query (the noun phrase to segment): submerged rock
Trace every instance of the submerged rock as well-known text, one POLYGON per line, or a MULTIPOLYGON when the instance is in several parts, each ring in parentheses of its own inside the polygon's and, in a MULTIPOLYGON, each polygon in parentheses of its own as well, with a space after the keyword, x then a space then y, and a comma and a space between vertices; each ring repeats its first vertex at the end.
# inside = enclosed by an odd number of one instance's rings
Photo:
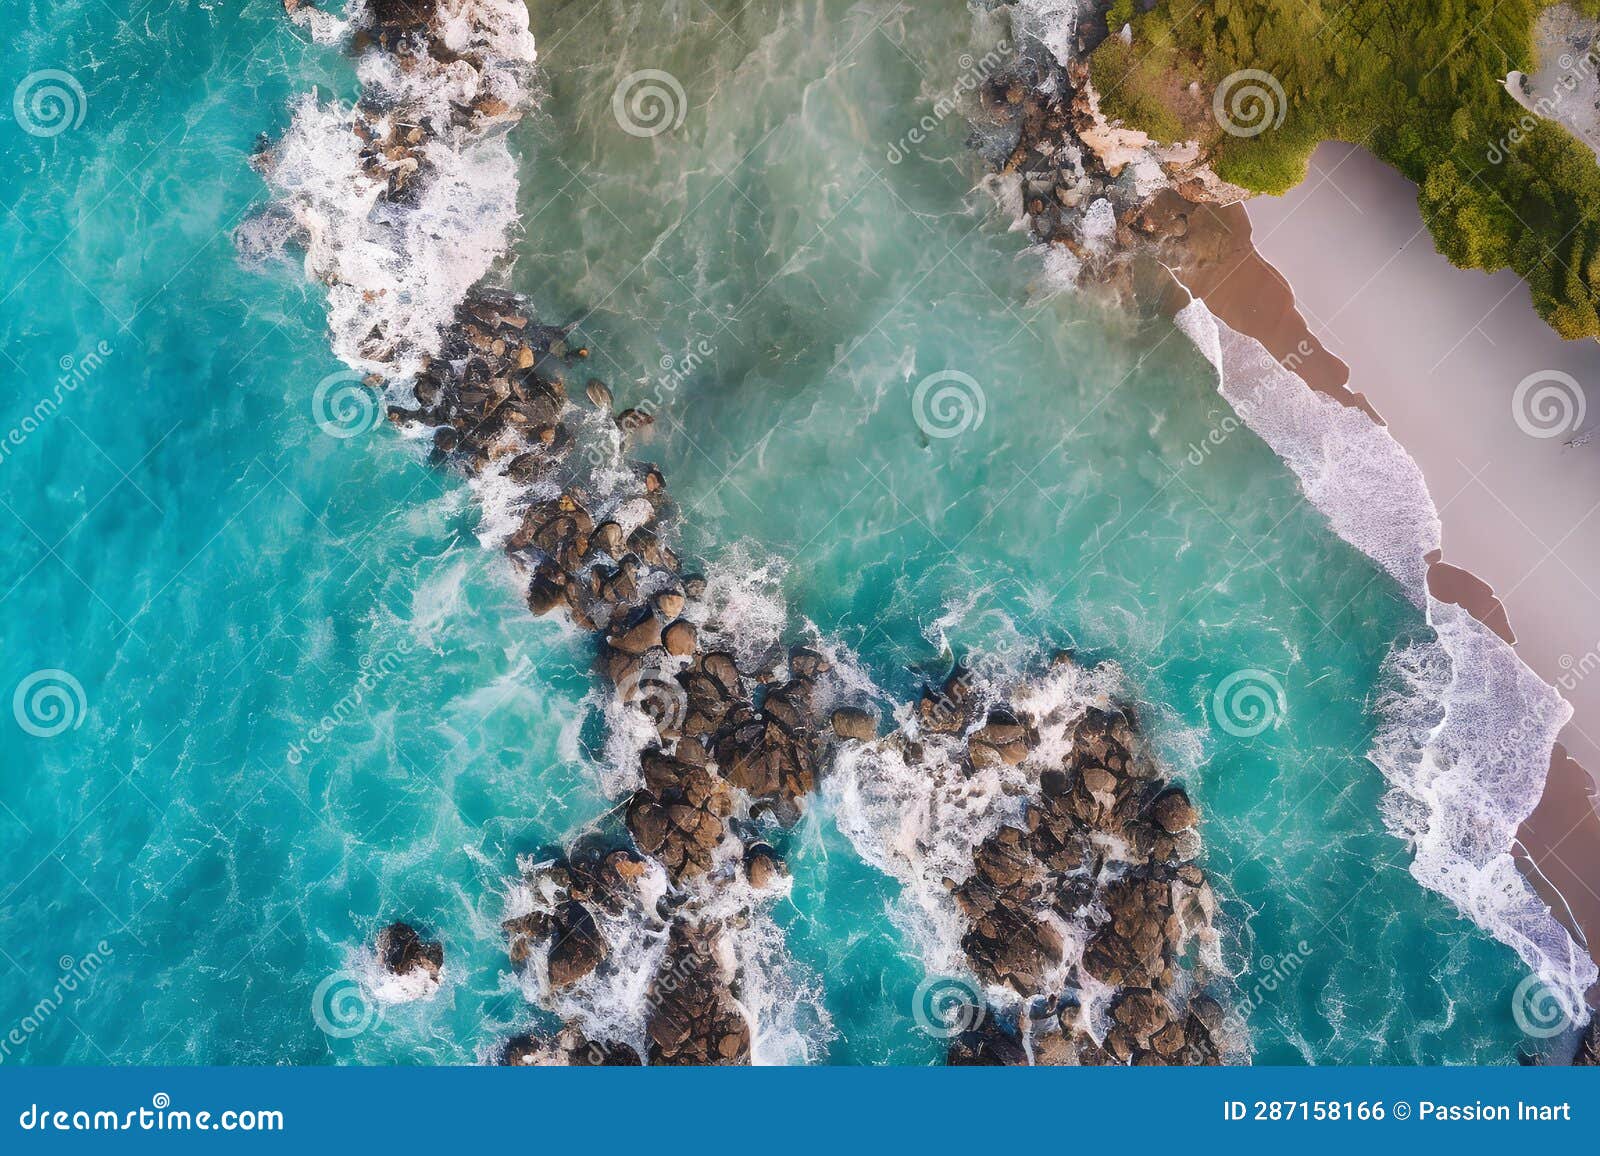
POLYGON ((876 718, 871 712, 857 708, 845 707, 834 710, 830 722, 834 735, 838 738, 866 742, 874 741, 877 737, 878 722, 876 718))

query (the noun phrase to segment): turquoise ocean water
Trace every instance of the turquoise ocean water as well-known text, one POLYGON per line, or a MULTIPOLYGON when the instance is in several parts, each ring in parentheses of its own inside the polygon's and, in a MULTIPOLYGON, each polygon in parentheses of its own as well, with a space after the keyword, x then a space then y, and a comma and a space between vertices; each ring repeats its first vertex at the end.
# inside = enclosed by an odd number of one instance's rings
MULTIPOLYGON (((0 110, 0 294, 0 520, 0 687, 6 700, 38 671, 66 672, 69 725, 0 725, 0 1033, 5 1063, 471 1062, 535 1018, 512 979, 497 925, 516 855, 566 841, 609 807, 598 788, 599 704, 582 639, 527 615, 500 555, 480 548, 472 495, 387 429, 340 440, 317 428, 309 399, 333 371, 320 295, 291 268, 242 265, 231 232, 267 194, 247 162, 258 132, 281 132, 296 93, 353 94, 354 71, 335 49, 307 45, 272 0, 202 5, 154 0, 119 14, 95 0, 26 3, 0 56, 4 92, 47 69, 69 74, 67 125, 40 133, 26 104, 0 110), (393 917, 423 924, 447 945, 449 982, 436 1000, 387 1007, 357 1035, 326 1034, 312 1015, 315 990, 393 917)), ((774 561, 791 611, 853 647, 881 687, 901 700, 948 667, 951 650, 1001 652, 1020 669, 1063 645, 1121 666, 1150 730, 1196 798, 1259 1062, 1509 1061, 1521 1037, 1510 1012, 1521 964, 1406 873, 1407 852, 1381 825, 1382 779, 1366 760, 1379 667, 1392 646, 1427 629, 1376 564, 1336 538, 1267 447, 1230 421, 1208 365, 1175 330, 1044 288, 1043 271, 985 192, 961 116, 934 112, 1005 27, 965 6, 831 0, 535 1, 545 95, 541 113, 519 127, 524 227, 510 279, 556 321, 574 321, 619 402, 660 405, 653 451, 685 511, 687 553, 707 564, 774 561), (1237 670, 1267 671, 1284 689, 1279 725, 1242 737, 1214 725, 1211 696, 1237 670), (985 419, 957 437, 930 437, 915 421, 916 383, 949 369, 982 389, 985 419), (668 72, 681 87, 681 124, 649 138, 621 131, 612 95, 640 69, 668 72)), ((787 839, 795 891, 777 913, 795 957, 822 978, 834 1029, 829 1062, 938 1062, 943 1045, 917 1032, 910 1009, 922 962, 887 912, 898 886, 862 862, 821 805, 787 839)))

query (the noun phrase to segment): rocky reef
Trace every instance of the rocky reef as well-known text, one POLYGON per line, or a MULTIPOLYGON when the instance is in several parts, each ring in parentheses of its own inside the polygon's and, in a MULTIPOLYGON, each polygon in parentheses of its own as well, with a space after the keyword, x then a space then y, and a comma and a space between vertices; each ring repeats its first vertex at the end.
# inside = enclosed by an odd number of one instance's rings
MULTIPOLYGON (((629 455, 650 417, 636 409, 613 415, 610 387, 591 377, 584 386, 587 412, 567 395, 588 357, 568 329, 540 324, 527 300, 476 279, 440 326, 429 326, 430 253, 412 245, 450 154, 485 146, 519 118, 531 88, 532 49, 523 6, 498 0, 365 0, 337 27, 307 3, 287 0, 289 15, 322 33, 346 35, 365 85, 362 97, 348 113, 302 108, 285 141, 265 144, 257 161, 291 215, 311 273, 329 286, 336 352, 368 372, 363 387, 383 394, 389 422, 429 442, 434 462, 467 476, 503 518, 498 543, 526 584, 526 600, 534 615, 560 614, 595 638, 596 666, 630 724, 645 724, 636 786, 622 802, 623 825, 603 852, 589 841, 526 867, 515 913, 504 922, 512 962, 538 976, 533 987, 556 1000, 608 963, 618 938, 656 940, 645 1027, 651 1063, 743 1063, 750 1057, 751 1027, 735 994, 741 963, 727 936, 787 875, 781 860, 753 831, 795 822, 816 780, 820 729, 812 697, 831 665, 819 652, 799 646, 756 669, 741 670, 734 655, 703 640, 717 629, 702 577, 684 572, 674 548, 676 515, 659 468, 629 455), (329 131, 330 118, 357 170, 337 173, 337 194, 360 190, 365 211, 353 226, 304 154, 329 131), (363 240, 371 233, 388 256, 375 269, 326 239, 342 229, 363 240)), ((503 1051, 507 1062, 638 1062, 638 1051, 620 1040, 592 1040, 573 1023, 553 1041, 516 1040, 503 1051)), ((385 956, 421 950, 407 927, 387 930, 385 956)))
POLYGON ((1038 790, 1026 801, 1020 823, 1003 825, 973 853, 973 875, 955 890, 956 899, 971 928, 961 942, 974 972, 984 984, 1020 998, 1014 1035, 1001 1015, 986 1016, 983 1027, 954 1041, 951 1062, 1019 1062, 1024 1054, 1037 1064, 1214 1064, 1220 1062, 1223 1007, 1196 985, 1204 976, 1184 967, 1189 944, 1212 942, 1216 901, 1204 871, 1194 860, 1199 850, 1197 812, 1181 788, 1169 785, 1146 755, 1127 712, 1090 707, 1074 727, 1070 753, 1056 765, 1040 772, 1038 790), (1102 1012, 1091 1004, 1095 992, 1112 992, 1102 1012))
MULTIPOLYGON (((816 641, 738 654, 707 580, 678 557, 679 517, 659 466, 636 456, 651 427, 648 412, 615 409, 612 388, 592 375, 572 328, 542 323, 527 299, 495 286, 516 214, 515 168, 503 138, 532 103, 534 51, 519 0, 358 0, 341 20, 301 0, 285 0, 289 14, 319 37, 348 44, 364 88, 351 108, 301 103, 285 136, 262 144, 257 164, 278 195, 264 217, 304 253, 308 276, 327 286, 334 348, 370 401, 439 465, 468 478, 486 513, 482 537, 507 555, 534 616, 558 615, 591 637, 617 753, 616 807, 577 841, 521 858, 503 924, 510 960, 530 996, 562 1025, 497 1046, 505 1064, 744 1064, 758 1049, 756 1009, 793 997, 773 985, 783 952, 768 909, 791 885, 773 838, 800 818, 809 796, 839 757, 888 748, 906 769, 938 747, 957 792, 1002 775, 1013 806, 985 829, 948 827, 938 837, 955 848, 947 894, 966 922, 961 944, 970 969, 993 994, 993 1015, 951 1044, 953 1062, 1216 1062, 1215 1014, 1184 951, 1208 935, 1213 899, 1200 868, 1193 807, 1145 759, 1127 713, 1044 707, 1023 687, 1007 702, 959 677, 909 711, 887 739, 859 688, 847 694, 829 653, 816 641)), ((443 954, 406 924, 392 925, 378 943, 382 965, 394 975, 438 974, 443 954)), ((1090 211, 1119 178, 1092 163, 1073 178, 1090 211)), ((1019 115, 1039 142, 1061 113, 1023 96, 1019 115)), ((240 244, 260 248, 260 227, 240 244)))
POLYGON ((1148 753, 1132 712, 1111 696, 1119 677, 1113 669, 1088 670, 1062 655, 1044 675, 1009 685, 959 667, 938 689, 929 689, 896 733, 840 756, 850 792, 866 798, 866 820, 852 834, 863 853, 903 879, 930 931, 930 970, 958 976, 930 989, 929 1006, 917 1008, 926 1030, 948 1037, 952 1064, 1212 1064, 1246 1059, 1241 1033, 1226 1030, 1223 1006, 1229 987, 1213 922, 1218 904, 1199 858, 1198 813, 1183 790, 1169 781, 1148 753), (895 813, 928 816, 916 829, 884 830, 895 813))
POLYGON ((1088 54, 1111 33, 1106 23, 1109 0, 1096 0, 1032 23, 1014 15, 1017 52, 1011 63, 984 82, 974 118, 980 129, 977 140, 991 171, 989 188, 1044 252, 1047 272, 1060 282, 1125 292, 1135 290, 1134 256, 1182 237, 1185 206, 1229 204, 1246 198, 1247 192, 1216 177, 1199 142, 1161 144, 1144 133, 1107 120, 1090 76, 1088 54))
POLYGON ((396 922, 384 928, 379 934, 376 945, 379 963, 386 973, 401 978, 418 976, 436 985, 439 981, 444 965, 443 947, 438 942, 424 939, 415 928, 403 922, 396 922))

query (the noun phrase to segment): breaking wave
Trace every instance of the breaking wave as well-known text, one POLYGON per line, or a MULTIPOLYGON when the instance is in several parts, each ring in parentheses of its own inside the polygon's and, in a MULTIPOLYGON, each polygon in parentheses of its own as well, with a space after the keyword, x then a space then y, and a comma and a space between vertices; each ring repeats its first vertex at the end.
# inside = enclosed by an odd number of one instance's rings
POLYGON ((1524 878, 1510 852, 1517 830, 1542 797, 1554 743, 1573 708, 1527 666, 1511 646, 1460 607, 1441 602, 1428 591, 1426 557, 1441 546, 1440 520, 1420 468, 1389 432, 1362 412, 1312 390, 1253 339, 1231 329, 1194 298, 1175 321, 1218 371, 1220 393, 1299 478, 1304 491, 1342 538, 1378 562, 1424 613, 1434 637, 1390 652, 1377 705, 1381 725, 1368 756, 1390 785, 1382 807, 1387 828, 1413 848, 1412 875, 1521 956, 1578 1019, 1598 970, 1524 878))

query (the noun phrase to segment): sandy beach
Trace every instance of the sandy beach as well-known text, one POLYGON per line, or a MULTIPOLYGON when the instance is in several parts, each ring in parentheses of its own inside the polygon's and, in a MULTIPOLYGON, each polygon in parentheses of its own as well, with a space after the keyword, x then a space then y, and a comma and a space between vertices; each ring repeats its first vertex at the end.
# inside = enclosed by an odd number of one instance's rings
POLYGON ((1559 689, 1576 710, 1557 748, 1544 798, 1522 831, 1518 859, 1538 890, 1593 950, 1600 944, 1600 818, 1595 811, 1596 782, 1583 768, 1600 768, 1600 677, 1600 543, 1600 442, 1583 444, 1600 426, 1600 344, 1562 341, 1534 312, 1526 284, 1507 271, 1492 276, 1454 268, 1435 251, 1416 207, 1414 186, 1361 149, 1328 143, 1316 151, 1308 179, 1286 196, 1193 215, 1190 227, 1202 234, 1201 259, 1184 278, 1222 320, 1257 339, 1315 388, 1377 416, 1421 466, 1443 522, 1443 558, 1430 557, 1429 586, 1435 597, 1464 606, 1508 641, 1541 677, 1559 689))

